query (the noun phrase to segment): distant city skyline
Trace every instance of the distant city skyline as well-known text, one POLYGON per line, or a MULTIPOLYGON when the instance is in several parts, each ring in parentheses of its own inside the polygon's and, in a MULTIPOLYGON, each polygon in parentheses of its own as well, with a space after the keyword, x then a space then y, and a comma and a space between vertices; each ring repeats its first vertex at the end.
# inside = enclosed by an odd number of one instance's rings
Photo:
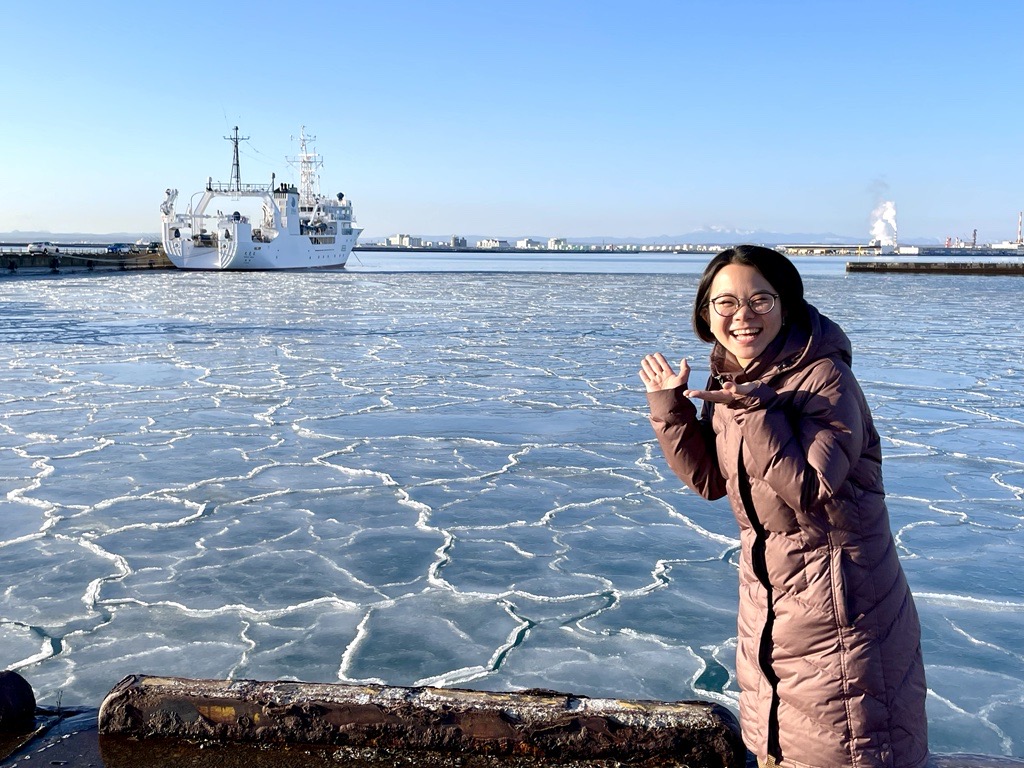
POLYGON ((814 3, 804 1, 712 3, 642 0, 627 7, 605 0, 471 0, 309 2, 294 17, 270 2, 175 3, 173 15, 164 6, 112 0, 98 6, 55 0, 5 8, 5 47, 13 68, 0 87, 0 232, 156 233, 165 188, 178 188, 184 205, 208 180, 228 181, 231 169, 229 135, 236 125, 247 140, 240 146, 242 182, 296 181, 294 140, 303 124, 323 158, 322 191, 346 193, 368 240, 402 233, 641 240, 715 229, 731 232, 826 233, 868 241, 885 202, 895 205, 901 243, 955 239, 991 242, 1016 239, 1018 213, 1024 206, 1021 178, 1019 75, 1024 69, 1024 4, 985 1, 814 3))
MULTIPOLYGON (((382 246, 409 248, 451 247, 473 249, 488 249, 502 247, 559 249, 563 246, 568 250, 603 246, 641 250, 678 247, 690 245, 702 250, 712 247, 726 247, 743 243, 754 243, 768 245, 833 245, 846 247, 871 246, 921 246, 972 247, 975 243, 980 247, 1009 247, 1010 241, 985 241, 979 238, 927 238, 897 239, 889 235, 877 237, 878 228, 868 236, 862 236, 827 233, 708 230, 670 235, 643 237, 582 236, 574 237, 551 237, 542 233, 501 235, 455 233, 451 234, 395 233, 385 236, 365 234, 358 239, 357 247, 382 246)), ((8 247, 36 241, 46 241, 65 246, 106 244, 111 242, 143 244, 159 243, 160 235, 156 230, 97 233, 77 232, 55 232, 47 230, 16 230, 0 233, 0 246, 8 247)), ((1013 245, 1020 241, 1014 236, 1013 245)))

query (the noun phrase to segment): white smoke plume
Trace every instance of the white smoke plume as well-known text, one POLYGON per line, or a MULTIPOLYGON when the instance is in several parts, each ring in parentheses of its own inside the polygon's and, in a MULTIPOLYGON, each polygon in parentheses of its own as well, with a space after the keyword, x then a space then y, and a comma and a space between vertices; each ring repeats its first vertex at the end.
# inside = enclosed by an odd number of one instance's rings
POLYGON ((888 246, 895 247, 897 242, 896 208, 894 201, 884 201, 872 213, 873 223, 871 229, 872 239, 882 246, 888 246))

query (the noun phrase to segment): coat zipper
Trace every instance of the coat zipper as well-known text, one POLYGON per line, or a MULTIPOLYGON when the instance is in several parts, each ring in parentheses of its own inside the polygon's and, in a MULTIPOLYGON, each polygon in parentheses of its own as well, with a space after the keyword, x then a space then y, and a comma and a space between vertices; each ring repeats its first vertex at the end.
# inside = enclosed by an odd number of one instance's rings
POLYGON ((779 704, 778 687, 779 679, 770 663, 774 645, 772 636, 774 623, 773 591, 768 572, 765 554, 766 543, 768 534, 757 515, 752 496, 749 478, 745 468, 743 453, 743 440, 741 436, 738 448, 738 488, 745 512, 755 532, 755 538, 751 553, 751 566, 758 579, 766 591, 766 617, 758 645, 758 663, 762 673, 771 687, 771 700, 767 719, 766 748, 768 756, 780 756, 778 713, 779 704))
POLYGON ((849 609, 848 598, 843 571, 843 563, 844 555, 842 547, 834 543, 831 533, 828 533, 827 540, 829 550, 832 592, 837 626, 844 628, 849 628, 853 626, 849 609))

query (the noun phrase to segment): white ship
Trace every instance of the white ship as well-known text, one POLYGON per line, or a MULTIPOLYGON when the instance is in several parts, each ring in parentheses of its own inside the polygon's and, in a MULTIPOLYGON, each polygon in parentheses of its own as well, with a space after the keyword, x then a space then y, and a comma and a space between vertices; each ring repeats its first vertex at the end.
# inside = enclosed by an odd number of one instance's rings
POLYGON ((241 184, 238 151, 239 135, 236 126, 233 136, 225 137, 233 142, 234 150, 231 182, 226 184, 209 180, 198 204, 181 214, 175 212, 177 189, 168 189, 161 205, 163 246, 168 257, 177 268, 201 270, 264 270, 344 267, 362 229, 354 227, 353 205, 341 193, 331 199, 320 195, 318 169, 323 163, 316 151, 308 152, 304 127, 300 133, 299 188, 285 183, 275 184, 273 174, 270 185, 241 184), (262 215, 257 223, 237 210, 226 214, 219 210, 207 213, 214 201, 234 202, 236 206, 243 199, 262 201, 262 215))

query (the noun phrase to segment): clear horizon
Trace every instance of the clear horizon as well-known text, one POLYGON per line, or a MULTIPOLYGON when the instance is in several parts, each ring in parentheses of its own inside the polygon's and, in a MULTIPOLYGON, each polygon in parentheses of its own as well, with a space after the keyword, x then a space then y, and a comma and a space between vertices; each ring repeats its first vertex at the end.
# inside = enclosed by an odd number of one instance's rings
POLYGON ((0 231, 156 232, 165 188, 179 188, 181 209, 208 178, 229 179, 233 126, 248 138, 240 147, 242 181, 295 180, 296 137, 303 124, 326 162, 320 172, 324 193, 345 192, 369 239, 400 233, 535 233, 553 237, 642 239, 708 229, 824 233, 868 239, 882 203, 896 204, 900 242, 954 238, 992 242, 1016 239, 1020 194, 1019 73, 1024 70, 1024 4, 939 2, 827 4, 805 2, 704 4, 643 0, 628 7, 602 0, 527 0, 482 4, 459 0, 425 4, 396 0, 336 4, 314 1, 292 20, 269 2, 208 4, 183 0, 169 16, 165 7, 114 0, 97 8, 56 0, 45 5, 17 4, 4 11, 8 58, 24 64, 4 81, 0 149, 6 183, 0 186, 0 231))

